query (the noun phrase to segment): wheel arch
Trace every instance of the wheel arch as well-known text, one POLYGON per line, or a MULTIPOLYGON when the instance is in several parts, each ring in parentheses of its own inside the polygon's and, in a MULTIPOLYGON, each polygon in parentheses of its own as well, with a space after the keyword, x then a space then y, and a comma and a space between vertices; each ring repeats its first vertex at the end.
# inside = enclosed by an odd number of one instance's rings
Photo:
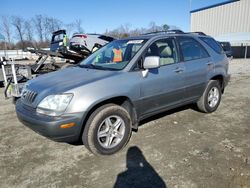
POLYGON ((221 89, 222 95, 224 92, 224 76, 221 74, 217 74, 219 75, 215 75, 209 80, 215 80, 219 81, 222 91, 221 89))
POLYGON ((92 113, 98 108, 106 104, 115 104, 121 106, 126 109, 131 117, 132 121, 132 129, 137 130, 138 128, 138 122, 137 113, 133 103, 127 96, 118 96, 114 97, 100 101, 95 104, 92 105, 87 112, 87 114, 83 121, 82 126, 81 134, 82 134, 86 123, 92 113))

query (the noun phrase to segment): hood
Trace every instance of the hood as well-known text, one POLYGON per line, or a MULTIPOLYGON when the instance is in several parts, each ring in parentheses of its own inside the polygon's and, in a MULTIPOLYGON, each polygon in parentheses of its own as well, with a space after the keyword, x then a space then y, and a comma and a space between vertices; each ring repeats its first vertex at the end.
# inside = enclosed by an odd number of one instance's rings
POLYGON ((27 88, 38 93, 39 95, 42 93, 47 95, 52 94, 62 93, 74 88, 87 84, 106 78, 112 76, 119 74, 120 73, 116 71, 100 70, 94 69, 90 69, 78 67, 72 67, 54 72, 39 76, 37 78, 30 80, 27 84, 27 88))

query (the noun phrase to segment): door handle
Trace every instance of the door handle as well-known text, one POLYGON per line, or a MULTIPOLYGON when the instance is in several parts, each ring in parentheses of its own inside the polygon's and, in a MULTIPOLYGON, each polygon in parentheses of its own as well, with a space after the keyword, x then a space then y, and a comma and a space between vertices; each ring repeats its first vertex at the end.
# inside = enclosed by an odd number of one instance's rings
POLYGON ((207 62, 209 63, 205 63, 209 66, 213 65, 213 63, 211 62, 207 62))
POLYGON ((177 67, 174 71, 174 72, 179 73, 183 72, 184 70, 184 69, 177 67))

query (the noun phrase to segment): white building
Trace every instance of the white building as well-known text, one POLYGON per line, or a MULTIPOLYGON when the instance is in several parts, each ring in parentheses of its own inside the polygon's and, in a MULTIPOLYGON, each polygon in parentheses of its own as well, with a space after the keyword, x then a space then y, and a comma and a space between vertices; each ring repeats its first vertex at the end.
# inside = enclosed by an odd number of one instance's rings
POLYGON ((221 3, 198 9, 191 11, 191 31, 201 31, 215 38, 219 41, 229 41, 233 47, 233 49, 239 56, 243 56, 247 53, 250 58, 250 49, 248 54, 247 51, 247 46, 250 46, 250 0, 233 0, 227 1, 221 3))

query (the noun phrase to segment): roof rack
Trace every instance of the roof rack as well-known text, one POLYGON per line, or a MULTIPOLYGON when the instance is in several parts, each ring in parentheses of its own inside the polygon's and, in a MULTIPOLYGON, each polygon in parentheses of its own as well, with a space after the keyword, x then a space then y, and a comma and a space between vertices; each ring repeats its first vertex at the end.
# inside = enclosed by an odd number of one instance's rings
POLYGON ((189 32, 186 34, 195 34, 205 36, 207 36, 205 33, 201 32, 189 32))
POLYGON ((184 32, 181 30, 168 30, 166 31, 158 31, 146 33, 141 34, 141 35, 145 35, 158 34, 162 33, 163 34, 195 34, 197 35, 208 36, 204 33, 199 31, 197 32, 184 32))
POLYGON ((146 33, 141 34, 143 35, 158 34, 158 33, 169 34, 184 34, 184 32, 180 30, 168 30, 166 31, 158 31, 146 33))

